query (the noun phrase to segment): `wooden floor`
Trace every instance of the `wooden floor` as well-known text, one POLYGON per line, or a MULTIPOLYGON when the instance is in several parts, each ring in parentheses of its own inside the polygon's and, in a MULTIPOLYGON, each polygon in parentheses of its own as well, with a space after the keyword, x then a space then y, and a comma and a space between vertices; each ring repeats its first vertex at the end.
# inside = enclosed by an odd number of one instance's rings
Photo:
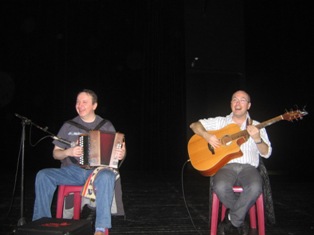
MULTIPOLYGON (((210 234, 209 228, 208 197, 209 178, 203 176, 191 168, 187 167, 181 171, 173 172, 147 172, 121 171, 124 205, 127 216, 113 216, 113 227, 110 231, 110 234, 165 234, 169 235, 210 234)), ((313 181, 307 180, 303 178, 293 178, 286 175, 272 175, 270 172, 270 177, 276 216, 276 224, 273 226, 266 225, 266 235, 307 235, 314 234, 314 217, 313 213, 314 205, 314 199, 313 181)), ((10 194, 13 189, 13 184, 6 185, 2 182, 2 190, 5 186, 9 192, 1 194, 0 209, 1 207, 1 229, 0 234, 3 235, 15 234, 13 232, 22 219, 27 224, 31 222, 32 211, 34 196, 34 175, 28 175, 25 180, 25 193, 23 206, 20 201, 19 186, 17 183, 17 192, 12 202, 12 195, 10 194)), ((257 234, 257 231, 251 230, 250 235, 257 234)), ((55 200, 52 207, 55 213, 55 200)))

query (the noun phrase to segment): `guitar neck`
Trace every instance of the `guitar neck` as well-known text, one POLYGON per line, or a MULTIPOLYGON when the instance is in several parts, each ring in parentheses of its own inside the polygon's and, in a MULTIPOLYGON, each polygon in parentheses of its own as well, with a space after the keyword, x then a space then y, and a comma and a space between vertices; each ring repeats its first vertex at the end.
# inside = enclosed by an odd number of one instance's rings
POLYGON ((283 119, 282 115, 280 115, 278 116, 263 122, 256 125, 257 128, 260 129, 271 125, 279 121, 283 120, 283 119))
MULTIPOLYGON (((263 122, 256 125, 257 128, 260 129, 271 125, 279 121, 283 120, 282 114, 278 116, 263 122)), ((238 139, 243 137, 248 136, 248 134, 247 130, 242 130, 242 131, 232 134, 231 137, 232 140, 238 139)))

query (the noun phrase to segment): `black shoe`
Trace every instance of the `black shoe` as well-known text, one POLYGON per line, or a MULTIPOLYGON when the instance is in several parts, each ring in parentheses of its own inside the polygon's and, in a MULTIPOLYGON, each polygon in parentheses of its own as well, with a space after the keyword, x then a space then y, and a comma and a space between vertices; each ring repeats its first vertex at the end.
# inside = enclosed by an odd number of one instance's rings
POLYGON ((83 208, 81 216, 82 219, 85 219, 91 221, 92 225, 94 225, 96 217, 96 208, 91 207, 87 205, 86 204, 83 208))
POLYGON ((218 235, 226 235, 230 234, 231 235, 236 234, 238 233, 238 229, 234 226, 232 224, 228 217, 229 213, 229 209, 227 209, 226 212, 225 217, 223 221, 219 223, 218 228, 218 235))
POLYGON ((241 226, 237 228, 238 230, 238 234, 241 235, 248 235, 249 233, 249 226, 247 222, 244 222, 241 226))

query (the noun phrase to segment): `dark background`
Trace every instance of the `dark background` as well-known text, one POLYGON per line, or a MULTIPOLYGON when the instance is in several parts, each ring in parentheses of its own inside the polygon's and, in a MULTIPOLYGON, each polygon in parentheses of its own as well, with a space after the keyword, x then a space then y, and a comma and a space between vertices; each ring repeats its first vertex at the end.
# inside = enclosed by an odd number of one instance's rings
POLYGON ((296 108, 305 109, 310 113, 301 121, 289 122, 283 121, 266 128, 273 145, 273 154, 265 163, 273 173, 306 174, 311 172, 311 131, 313 127, 311 114, 313 69, 313 8, 305 1, 282 0, 278 1, 202 0, 134 0, 130 1, 114 0, 62 0, 28 1, 5 0, 0 3, 1 30, 0 45, 0 103, 2 132, 0 153, 5 166, 3 172, 12 179, 21 160, 22 123, 15 113, 29 118, 35 125, 25 127, 25 173, 35 172, 44 167, 58 167, 59 163, 52 158, 52 139, 38 127, 48 127, 49 132, 56 134, 64 121, 75 116, 76 93, 84 88, 94 89, 99 96, 98 114, 112 121, 118 131, 125 133, 127 143, 128 155, 120 170, 180 170, 187 158, 187 141, 193 135, 188 126, 192 122, 205 117, 230 114, 229 104, 231 95, 236 89, 245 89, 251 94, 252 102, 251 115, 255 120, 264 121, 296 108))

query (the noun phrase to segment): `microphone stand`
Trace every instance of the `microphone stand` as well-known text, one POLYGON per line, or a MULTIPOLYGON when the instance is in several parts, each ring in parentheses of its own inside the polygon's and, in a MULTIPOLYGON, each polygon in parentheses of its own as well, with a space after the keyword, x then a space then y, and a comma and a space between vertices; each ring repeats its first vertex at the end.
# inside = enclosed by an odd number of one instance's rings
POLYGON ((26 124, 30 124, 30 122, 25 119, 22 119, 22 130, 21 143, 22 147, 21 156, 21 199, 20 204, 21 202, 20 218, 18 221, 18 226, 21 226, 25 224, 26 223, 25 220, 23 213, 24 211, 24 161, 25 137, 25 128, 26 124))
POLYGON ((22 225, 26 224, 26 222, 24 216, 24 170, 25 166, 24 162, 25 156, 25 126, 28 125, 33 125, 40 129, 41 130, 49 134, 50 137, 54 139, 69 145, 72 147, 76 144, 74 143, 68 142, 68 141, 56 136, 50 132, 46 130, 49 128, 47 127, 43 128, 34 123, 29 119, 16 113, 14 115, 22 120, 22 132, 21 143, 22 147, 21 154, 21 198, 20 205, 21 203, 20 214, 20 218, 18 221, 18 226, 22 226, 22 225))

